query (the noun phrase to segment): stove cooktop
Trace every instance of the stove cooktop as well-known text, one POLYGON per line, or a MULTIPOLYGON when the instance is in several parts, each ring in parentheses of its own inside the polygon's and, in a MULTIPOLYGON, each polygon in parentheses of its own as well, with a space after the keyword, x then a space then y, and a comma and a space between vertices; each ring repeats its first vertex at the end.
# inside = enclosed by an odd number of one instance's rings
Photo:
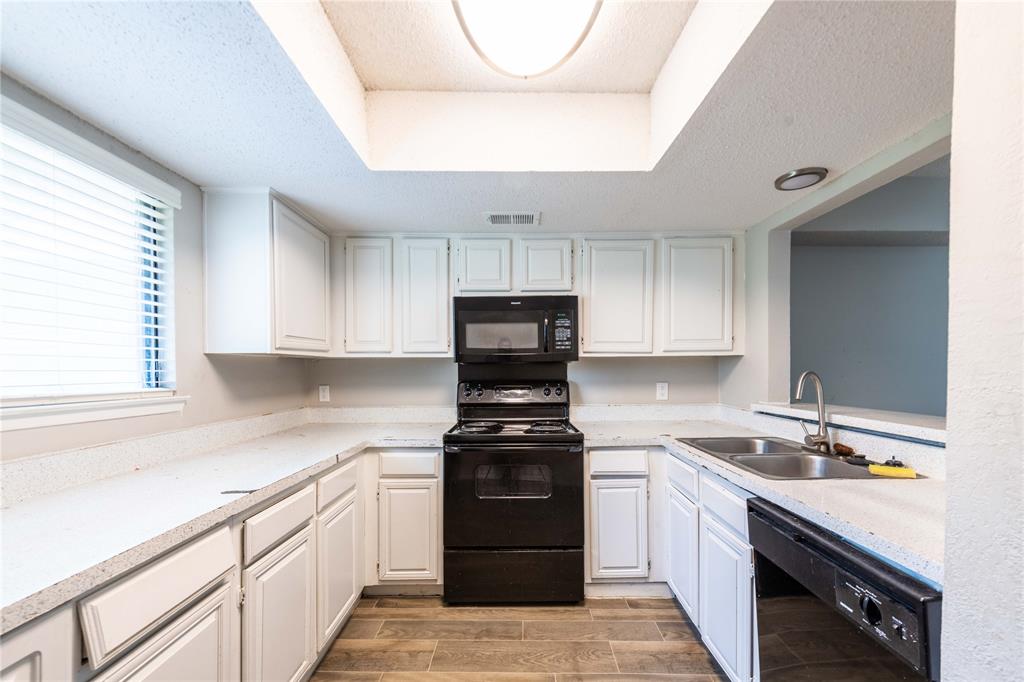
POLYGON ((520 439, 532 441, 575 441, 582 440, 582 433, 566 420, 514 420, 509 419, 500 421, 494 420, 461 420, 444 435, 445 442, 453 442, 457 440, 486 440, 503 441, 507 439, 520 439))

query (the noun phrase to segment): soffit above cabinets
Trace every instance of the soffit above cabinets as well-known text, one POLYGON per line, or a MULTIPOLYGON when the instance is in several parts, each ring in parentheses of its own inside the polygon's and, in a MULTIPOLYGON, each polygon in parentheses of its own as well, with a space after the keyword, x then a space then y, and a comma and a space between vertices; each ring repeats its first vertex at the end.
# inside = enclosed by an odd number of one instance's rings
MULTIPOLYGON (((757 224, 801 197, 775 191, 771 181, 783 170, 814 164, 830 168, 830 179, 807 193, 828 187, 848 170, 915 134, 949 112, 952 92, 952 2, 697 2, 649 93, 367 91, 320 3, 4 3, 2 52, 5 73, 196 183, 209 186, 270 185, 333 234, 384 232, 477 232, 485 210, 525 207, 543 212, 543 225, 522 232, 732 232, 757 224), (152 26, 159 26, 162 40, 153 41, 152 26), (731 29, 747 20, 739 39, 731 29)), ((39 103, 22 89, 22 103, 39 103)))

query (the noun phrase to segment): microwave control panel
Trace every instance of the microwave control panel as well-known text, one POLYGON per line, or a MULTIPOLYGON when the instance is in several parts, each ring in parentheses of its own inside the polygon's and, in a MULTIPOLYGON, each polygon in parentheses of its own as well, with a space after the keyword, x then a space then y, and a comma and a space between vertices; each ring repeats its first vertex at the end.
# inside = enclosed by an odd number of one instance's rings
POLYGON ((553 311, 554 347, 554 351, 571 351, 574 345, 573 314, 569 311, 553 311))

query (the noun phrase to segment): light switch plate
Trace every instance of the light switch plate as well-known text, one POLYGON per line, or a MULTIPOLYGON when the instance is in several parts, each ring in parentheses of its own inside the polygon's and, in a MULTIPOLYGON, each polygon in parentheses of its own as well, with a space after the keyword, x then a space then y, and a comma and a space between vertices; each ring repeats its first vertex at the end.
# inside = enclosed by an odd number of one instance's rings
POLYGON ((656 400, 663 401, 668 401, 668 392, 669 386, 668 382, 656 382, 656 400))
POLYGON ((319 397, 319 402, 330 402, 330 385, 318 385, 319 397))

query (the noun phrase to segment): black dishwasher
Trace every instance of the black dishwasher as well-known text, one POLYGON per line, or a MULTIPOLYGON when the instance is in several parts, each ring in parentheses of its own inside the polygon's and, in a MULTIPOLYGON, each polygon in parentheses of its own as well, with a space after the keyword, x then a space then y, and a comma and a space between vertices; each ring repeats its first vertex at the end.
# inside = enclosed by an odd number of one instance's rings
POLYGON ((758 665, 762 682, 799 680, 820 681, 939 680, 939 648, 942 593, 852 545, 836 535, 761 499, 753 498, 748 501, 749 537, 754 550, 758 665))

